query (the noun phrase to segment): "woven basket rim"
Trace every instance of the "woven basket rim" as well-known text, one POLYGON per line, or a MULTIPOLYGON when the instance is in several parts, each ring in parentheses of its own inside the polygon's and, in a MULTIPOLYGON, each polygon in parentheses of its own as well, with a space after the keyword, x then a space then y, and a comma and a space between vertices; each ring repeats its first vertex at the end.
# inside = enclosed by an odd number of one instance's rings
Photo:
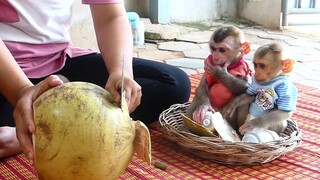
POLYGON ((177 144, 185 150, 201 158, 222 164, 241 165, 252 165, 265 163, 269 162, 294 149, 301 144, 302 138, 302 133, 296 122, 292 120, 288 121, 288 126, 284 133, 280 134, 280 140, 263 143, 239 142, 231 142, 222 140, 220 137, 205 137, 196 135, 186 131, 179 130, 179 127, 183 125, 183 121, 179 113, 185 114, 187 108, 190 104, 190 102, 181 104, 174 104, 160 114, 159 119, 161 130, 166 138, 177 144))

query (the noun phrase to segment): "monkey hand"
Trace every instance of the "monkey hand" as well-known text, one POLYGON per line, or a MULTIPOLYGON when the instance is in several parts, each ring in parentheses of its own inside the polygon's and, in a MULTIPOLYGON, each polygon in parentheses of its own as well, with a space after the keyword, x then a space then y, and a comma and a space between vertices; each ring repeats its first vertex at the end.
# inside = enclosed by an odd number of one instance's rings
POLYGON ((267 129, 267 125, 263 123, 265 122, 263 118, 255 118, 248 121, 247 119, 246 121, 241 127, 240 125, 239 131, 241 135, 243 135, 247 132, 254 130, 261 129, 267 129))
POLYGON ((244 123, 241 127, 240 125, 239 131, 241 135, 243 135, 248 132, 254 130, 255 128, 251 126, 247 121, 246 123, 244 123))
POLYGON ((204 118, 204 116, 206 112, 215 112, 215 111, 212 107, 210 103, 207 102, 201 105, 196 108, 192 115, 193 116, 193 120, 198 123, 202 124, 202 122, 204 118))
POLYGON ((230 101, 229 103, 222 107, 222 110, 221 108, 220 112, 222 115, 222 116, 226 118, 227 117, 232 117, 234 114, 238 106, 237 100, 235 98, 234 100, 236 101, 230 101))
POLYGON ((224 117, 228 117, 226 116, 232 117, 237 109, 239 107, 243 107, 241 106, 249 105, 253 100, 254 102, 255 97, 253 96, 251 96, 245 93, 244 93, 237 96, 227 104, 221 109, 221 113, 223 116, 224 117))
POLYGON ((227 68, 229 65, 229 63, 225 63, 222 68, 220 65, 215 65, 209 62, 210 61, 205 61, 205 68, 204 68, 206 72, 207 72, 213 76, 215 77, 219 77, 219 75, 228 74, 227 68))
POLYGON ((246 96, 245 92, 244 94, 242 94, 232 99, 229 103, 224 106, 223 107, 220 112, 221 112, 222 116, 225 117, 231 117, 233 116, 235 112, 238 107, 243 105, 245 103, 243 103, 246 96))

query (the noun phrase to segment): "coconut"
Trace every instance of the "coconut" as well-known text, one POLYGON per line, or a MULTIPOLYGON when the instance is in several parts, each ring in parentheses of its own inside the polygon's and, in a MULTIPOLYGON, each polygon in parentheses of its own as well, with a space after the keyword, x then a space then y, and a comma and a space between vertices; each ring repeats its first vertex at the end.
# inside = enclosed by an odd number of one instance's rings
POLYGON ((33 102, 34 119, 36 130, 33 136, 33 140, 35 156, 35 166, 39 179, 92 179, 96 180, 117 179, 121 175, 132 159, 135 149, 139 157, 151 165, 151 148, 150 135, 146 126, 141 121, 133 121, 130 117, 125 99, 123 105, 122 110, 119 106, 108 92, 99 86, 90 83, 80 82, 70 82, 50 89, 42 94, 33 102))

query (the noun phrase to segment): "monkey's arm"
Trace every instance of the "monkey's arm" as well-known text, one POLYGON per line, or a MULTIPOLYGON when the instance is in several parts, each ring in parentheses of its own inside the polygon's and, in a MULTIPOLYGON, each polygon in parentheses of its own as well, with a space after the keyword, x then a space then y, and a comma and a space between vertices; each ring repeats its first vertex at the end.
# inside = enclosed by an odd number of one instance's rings
POLYGON ((223 117, 232 117, 234 114, 237 108, 242 106, 250 104, 255 98, 255 96, 251 96, 246 93, 240 94, 242 95, 237 96, 221 109, 221 113, 223 117))
POLYGON ((272 110, 269 112, 258 118, 255 118, 249 121, 242 125, 239 129, 240 133, 243 134, 246 132, 247 132, 256 128, 260 128, 269 129, 276 131, 278 134, 283 128, 283 122, 286 120, 290 119, 293 113, 293 111, 286 111, 275 109, 277 110, 272 110))
POLYGON ((199 84, 196 90, 194 98, 191 103, 187 109, 186 116, 196 121, 204 118, 204 114, 207 111, 214 111, 214 110, 211 106, 207 91, 207 85, 205 77, 205 74, 204 74, 201 79, 199 84))

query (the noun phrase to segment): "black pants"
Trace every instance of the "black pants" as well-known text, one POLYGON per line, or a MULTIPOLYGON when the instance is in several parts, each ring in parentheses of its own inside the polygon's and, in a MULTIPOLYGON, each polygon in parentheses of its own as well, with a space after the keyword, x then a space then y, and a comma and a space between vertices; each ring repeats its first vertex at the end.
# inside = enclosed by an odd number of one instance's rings
MULTIPOLYGON (((190 82, 188 76, 181 70, 175 67, 165 64, 153 61, 140 59, 141 58, 133 58, 133 71, 135 80, 142 88, 142 96, 141 103, 131 115, 134 120, 142 120, 145 124, 149 124, 159 119, 158 118, 160 113, 175 103, 183 103, 189 100, 190 92, 190 82)), ((73 58, 68 58, 63 69, 55 73, 63 75, 71 81, 82 81, 94 83, 104 88, 105 85, 108 78, 108 74, 106 67, 100 54, 91 54, 89 55, 73 58)), ((1 94, 0 97, 0 126, 14 126, 13 113, 13 108, 5 99, 1 94)), ((46 77, 36 79, 29 79, 35 84, 46 78, 46 77)))

